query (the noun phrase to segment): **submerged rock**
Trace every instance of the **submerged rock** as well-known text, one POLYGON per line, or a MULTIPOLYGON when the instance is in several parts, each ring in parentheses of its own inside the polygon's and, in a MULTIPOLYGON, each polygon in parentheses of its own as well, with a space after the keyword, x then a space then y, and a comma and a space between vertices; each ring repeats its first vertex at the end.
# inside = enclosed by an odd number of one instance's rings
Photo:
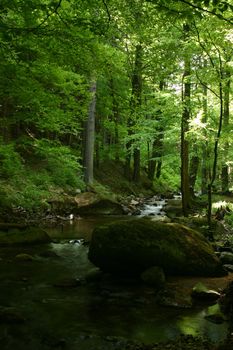
POLYGON ((211 322, 217 324, 221 324, 225 322, 226 320, 226 318, 222 312, 219 304, 214 304, 216 305, 211 306, 207 309, 207 313, 204 318, 211 322))
POLYGON ((189 309, 193 306, 193 302, 191 296, 188 294, 183 293, 183 292, 176 288, 171 289, 169 288, 164 289, 166 290, 161 290, 157 295, 157 302, 159 305, 176 308, 181 309, 189 309))
POLYGON ((33 261, 33 256, 32 256, 29 254, 23 253, 19 253, 21 254, 17 254, 15 257, 16 260, 21 261, 33 261))
POLYGON ((82 281, 80 279, 76 278, 64 278, 54 283, 54 287, 63 288, 75 288, 81 285, 82 283, 82 281))
POLYGON ((88 282, 94 282, 99 281, 101 280, 103 276, 103 272, 98 268, 94 268, 96 267, 93 268, 87 272, 85 276, 85 280, 88 282))
POLYGON ((132 221, 122 221, 104 225, 96 228, 93 233, 89 249, 89 260, 104 271, 123 274, 140 274, 145 270, 153 266, 158 266, 164 269, 165 274, 172 275, 218 276, 226 274, 219 260, 215 254, 212 247, 206 239, 199 233, 189 228, 179 224, 173 223, 166 224, 157 222, 153 222, 148 219, 140 219, 132 221))
POLYGON ((161 268, 157 266, 154 266, 147 269, 143 272, 142 272, 141 276, 140 276, 143 282, 154 287, 159 290, 160 289, 164 287, 165 283, 165 276, 162 268, 161 268))
POLYGON ((12 307, 6 307, 0 306, 0 323, 9 323, 7 324, 21 323, 25 322, 26 319, 21 315, 19 311, 12 307))

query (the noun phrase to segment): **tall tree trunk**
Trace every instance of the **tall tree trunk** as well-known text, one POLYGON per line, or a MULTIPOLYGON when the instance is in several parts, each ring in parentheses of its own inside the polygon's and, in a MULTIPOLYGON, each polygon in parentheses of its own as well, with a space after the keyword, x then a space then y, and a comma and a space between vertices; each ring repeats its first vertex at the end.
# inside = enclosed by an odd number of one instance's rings
POLYGON ((199 158, 197 154, 197 147, 198 146, 194 145, 194 151, 196 154, 194 154, 191 158, 190 162, 189 179, 190 190, 190 194, 192 197, 193 199, 195 196, 195 184, 196 182, 199 165, 199 158))
POLYGON ((219 140, 221 135, 223 119, 223 93, 222 80, 221 78, 219 86, 220 106, 219 122, 218 129, 214 146, 214 158, 213 163, 212 174, 210 182, 208 185, 208 208, 207 215, 208 223, 210 234, 210 238, 213 239, 211 232, 212 226, 212 190, 214 182, 216 178, 217 167, 218 153, 218 148, 219 140))
MULTIPOLYGON (((202 148, 202 158, 201 177, 201 190, 202 194, 206 194, 207 192, 207 186, 209 179, 209 170, 207 165, 208 153, 208 145, 207 136, 205 130, 204 131, 204 135, 206 140, 205 140, 203 145, 202 148)), ((207 92, 208 94, 207 87, 206 83, 203 87, 203 99, 202 103, 203 107, 203 114, 202 121, 205 125, 207 122, 207 115, 208 111, 207 98, 207 92)))
POLYGON ((120 157, 120 151, 119 136, 119 132, 118 128, 119 122, 119 116, 118 103, 115 95, 114 86, 114 82, 112 77, 110 80, 110 85, 112 101, 113 118, 114 124, 114 135, 115 153, 115 160, 118 161, 119 161, 120 157))
POLYGON ((154 177, 156 169, 156 159, 157 144, 157 140, 154 140, 152 144, 152 149, 149 160, 148 165, 148 179, 152 181, 154 180, 154 177))
POLYGON ((94 81, 91 86, 90 91, 92 95, 92 97, 89 106, 88 119, 87 117, 85 132, 85 146, 84 167, 84 177, 85 183, 90 186, 93 182, 94 178, 93 173, 94 155, 95 133, 95 118, 96 96, 96 82, 94 81))
POLYGON ((161 157, 160 160, 158 162, 156 172, 156 178, 159 179, 161 175, 162 163, 161 157))
MULTIPOLYGON (((135 115, 138 111, 141 105, 142 85, 142 56, 143 50, 141 44, 136 46, 135 54, 135 58, 134 69, 132 77, 132 83, 131 108, 131 115, 128 121, 128 132, 129 136, 133 134, 133 128, 135 124, 135 115)), ((132 148, 134 162, 133 167, 133 181, 138 182, 140 178, 140 145, 133 145, 131 140, 126 144, 127 153, 126 157, 125 172, 128 176, 130 172, 131 150, 132 148)))
MULTIPOLYGON (((129 140, 126 144, 126 152, 125 161, 124 172, 124 176, 129 180, 131 180, 131 162, 132 144, 132 140, 129 140)), ((128 120, 128 134, 129 136, 132 135, 132 132, 130 120, 128 120)))
MULTIPOLYGON (((189 143, 186 136, 189 129, 190 107, 191 88, 190 77, 190 57, 186 56, 184 60, 183 86, 182 98, 183 104, 183 110, 181 124, 181 183, 182 203, 182 207, 184 216, 187 216, 190 208, 190 197, 189 174, 189 143)), ((187 24, 183 25, 184 36, 185 40, 188 40, 189 36, 189 25, 187 24)))
MULTIPOLYGON (((141 105, 142 85, 142 56, 143 52, 142 45, 140 44, 136 46, 135 59, 135 63, 134 72, 132 78, 132 91, 131 108, 132 114, 138 113, 137 112, 141 105)), ((140 146, 138 145, 133 147, 133 158, 134 162, 133 167, 134 168, 133 173, 133 181, 137 183, 140 179, 140 146)))
MULTIPOLYGON (((228 132, 229 122, 230 111, 229 107, 230 103, 230 81, 231 75, 229 71, 226 71, 226 84, 224 88, 224 92, 223 121, 223 125, 224 131, 228 132)), ((222 166, 221 181, 222 179, 222 192, 226 194, 229 193, 229 171, 227 163, 225 162, 222 166)), ((226 140, 224 143, 224 160, 226 161, 228 157, 229 146, 228 135, 226 135, 226 140)))
MULTIPOLYGON (((161 159, 162 155, 163 141, 164 127, 161 122, 162 116, 162 112, 159 112, 159 115, 157 116, 158 124, 159 125, 157 130, 155 130, 156 134, 154 141, 152 143, 151 159, 149 159, 148 170, 149 168, 148 175, 148 179, 152 181, 154 180, 154 177, 156 173, 156 178, 159 178, 161 174, 162 163, 161 159)), ((159 87, 160 91, 163 91, 164 87, 165 86, 164 81, 160 81, 159 87)))
POLYGON ((134 148, 133 159, 134 157, 134 164, 133 175, 133 179, 136 183, 137 182, 140 180, 140 156, 141 158, 140 152, 140 148, 138 147, 136 148, 134 148))
POLYGON ((156 139, 153 141, 152 145, 151 158, 149 161, 149 165, 148 170, 149 168, 148 175, 148 179, 152 181, 153 181, 156 174, 156 178, 159 178, 161 173, 162 161, 161 161, 163 142, 163 128, 159 127, 159 130, 155 131, 159 134, 156 135, 156 139))

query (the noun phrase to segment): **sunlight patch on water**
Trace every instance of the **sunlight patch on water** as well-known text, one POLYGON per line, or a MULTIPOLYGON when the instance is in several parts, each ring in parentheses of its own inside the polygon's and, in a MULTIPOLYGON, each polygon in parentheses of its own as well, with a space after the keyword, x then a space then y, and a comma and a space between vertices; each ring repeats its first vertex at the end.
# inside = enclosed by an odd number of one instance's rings
POLYGON ((188 316, 184 316, 178 320, 177 325, 181 333, 187 335, 199 336, 203 336, 208 337, 211 341, 216 342, 220 342, 224 340, 226 338, 227 334, 227 328, 225 323, 221 324, 216 324, 205 319, 206 314, 208 310, 203 310, 198 313, 188 316))

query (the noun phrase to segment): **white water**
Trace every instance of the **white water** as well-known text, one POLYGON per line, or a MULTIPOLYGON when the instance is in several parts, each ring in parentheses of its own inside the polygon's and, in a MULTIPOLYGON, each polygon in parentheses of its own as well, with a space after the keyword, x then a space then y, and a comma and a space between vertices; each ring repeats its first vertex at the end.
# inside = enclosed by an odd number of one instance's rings
POLYGON ((163 209, 166 203, 166 200, 158 199, 157 197, 153 197, 145 204, 144 205, 140 215, 142 217, 147 216, 151 216, 160 218, 165 216, 165 211, 164 213, 163 209))

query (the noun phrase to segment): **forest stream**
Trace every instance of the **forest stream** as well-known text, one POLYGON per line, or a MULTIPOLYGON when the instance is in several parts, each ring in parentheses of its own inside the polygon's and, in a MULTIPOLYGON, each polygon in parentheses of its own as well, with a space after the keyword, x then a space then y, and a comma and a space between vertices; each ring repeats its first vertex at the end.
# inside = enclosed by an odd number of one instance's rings
POLYGON ((130 340, 147 344, 166 341, 174 339, 181 334, 189 334, 195 336, 202 336, 214 342, 221 342, 227 335, 228 323, 216 324, 205 319, 208 309, 208 305, 197 306, 190 308, 180 308, 159 306, 155 301, 155 293, 153 288, 137 283, 133 280, 124 281, 107 276, 101 282, 93 281, 84 282, 85 278, 94 267, 87 258, 88 244, 93 228, 99 223, 113 220, 113 218, 105 218, 84 218, 47 230, 54 242, 49 244, 24 247, 6 247, 0 249, 0 278, 1 282, 0 299, 1 308, 9 310, 7 323, 2 321, 0 312, 0 339, 1 349, 31 349, 35 350, 58 349, 100 350, 122 349, 125 341, 130 340), (31 259, 22 260, 15 258, 19 254, 28 254, 31 259))

